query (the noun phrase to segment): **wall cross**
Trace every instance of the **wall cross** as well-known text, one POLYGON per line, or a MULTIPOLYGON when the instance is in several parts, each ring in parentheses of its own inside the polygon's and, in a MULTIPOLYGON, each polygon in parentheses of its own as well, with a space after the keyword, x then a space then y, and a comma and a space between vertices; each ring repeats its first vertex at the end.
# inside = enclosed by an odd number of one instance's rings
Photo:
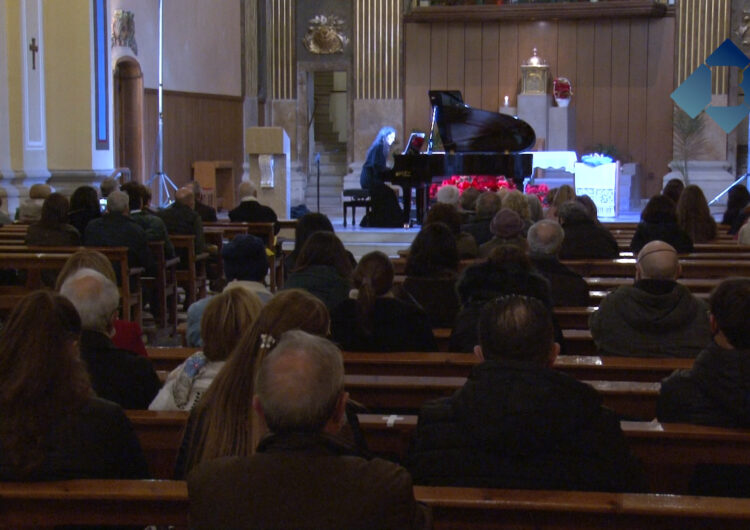
POLYGON ((32 67, 35 71, 36 67, 36 55, 39 50, 39 48, 37 45, 36 40, 37 39, 33 38, 31 40, 31 44, 29 45, 29 49, 32 53, 32 67))

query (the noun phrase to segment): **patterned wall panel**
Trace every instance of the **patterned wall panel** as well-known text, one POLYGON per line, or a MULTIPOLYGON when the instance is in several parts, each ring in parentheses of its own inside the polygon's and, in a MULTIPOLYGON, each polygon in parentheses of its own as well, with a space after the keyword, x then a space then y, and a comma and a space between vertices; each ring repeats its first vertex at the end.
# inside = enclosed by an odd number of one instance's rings
POLYGON ((396 99, 401 97, 402 91, 401 69, 402 25, 401 17, 403 10, 404 0, 355 0, 355 26, 354 30, 355 46, 355 99, 396 99))
MULTIPOLYGON (((677 85, 685 80, 716 48, 723 41, 730 36, 730 0, 680 0, 677 7, 677 31, 675 80, 677 85)), ((712 73, 712 90, 714 94, 726 94, 728 90, 728 68, 722 67, 714 69, 712 73)))
POLYGON ((268 6, 267 46, 268 54, 267 60, 268 70, 269 96, 273 99, 296 99, 296 78, 295 29, 295 0, 270 0, 268 6))

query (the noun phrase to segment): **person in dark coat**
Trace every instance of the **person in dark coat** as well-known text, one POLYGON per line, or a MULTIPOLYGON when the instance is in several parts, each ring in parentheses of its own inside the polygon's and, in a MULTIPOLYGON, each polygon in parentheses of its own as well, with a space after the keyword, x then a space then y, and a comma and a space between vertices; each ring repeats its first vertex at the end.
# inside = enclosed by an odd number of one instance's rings
POLYGON ((483 362, 473 368, 464 386, 452 396, 426 403, 421 409, 407 464, 416 485, 553 490, 638 491, 644 490, 645 482, 642 470, 630 451, 615 414, 602 406, 602 397, 590 386, 551 368, 560 347, 554 342, 551 312, 539 299, 510 294, 491 301, 482 309, 479 321, 479 344, 474 350, 483 362))
POLYGON ((207 251, 201 218, 199 214, 194 210, 195 197, 192 190, 188 187, 184 187, 177 190, 175 194, 175 202, 167 208, 160 210, 157 215, 161 218, 165 225, 169 234, 182 235, 191 235, 195 236, 195 253, 199 254, 207 251))
POLYGON ((668 197, 663 195, 655 195, 648 202, 641 214, 641 221, 637 227, 630 244, 630 249, 637 254, 648 242, 656 240, 663 241, 671 245, 680 254, 693 252, 693 242, 688 234, 678 226, 678 222, 675 203, 668 197))
MULTIPOLYGON (((451 334, 449 350, 453 352, 471 352, 478 343, 477 324, 481 308, 488 302, 502 295, 517 294, 531 297, 541 300, 546 307, 553 309, 549 284, 546 279, 533 269, 528 257, 525 239, 521 239, 522 248, 515 244, 497 247, 486 261, 475 264, 465 269, 459 278, 457 286, 461 307, 451 334)), ((556 339, 562 345, 562 336, 560 330, 556 328, 556 339)))
POLYGON ((428 512, 415 502, 410 475, 404 468, 385 460, 362 458, 336 436, 343 425, 348 394, 344 390, 344 372, 341 352, 328 340, 297 330, 286 332, 274 349, 263 358, 254 388, 253 407, 260 420, 260 427, 268 432, 252 455, 216 458, 199 463, 188 475, 191 528, 197 530, 223 528, 343 528, 419 529, 429 527, 428 512))
MULTIPOLYGON (((750 428, 750 403, 747 398, 750 391, 750 289, 750 278, 736 278, 723 281, 710 296, 710 322, 713 340, 697 357, 691 369, 677 371, 662 381, 659 399, 657 405, 657 418, 663 422, 691 423, 732 428, 750 428)), ((746 466, 703 466, 698 467, 691 483, 691 492, 700 495, 750 497, 750 469, 746 466)))
POLYGON ((566 307, 577 306, 588 306, 590 302, 589 287, 583 277, 562 264, 557 257, 565 235, 563 230, 557 222, 550 220, 541 220, 531 226, 528 232, 527 239, 529 245, 531 262, 535 269, 548 280, 551 288, 551 295, 554 306, 562 306, 566 307))
POLYGON ((362 189, 370 192, 371 212, 362 219, 361 226, 376 227, 397 227, 409 222, 411 199, 411 186, 402 186, 404 193, 403 205, 404 209, 403 213, 398 205, 398 201, 393 190, 385 184, 384 178, 388 170, 387 161, 391 146, 395 140, 396 132, 394 128, 387 126, 381 128, 369 148, 360 175, 360 184, 362 189))
POLYGON ((216 209, 202 202, 204 198, 203 190, 197 181, 193 181, 192 185, 195 198, 195 210, 200 216, 203 223, 210 222, 217 222, 217 218, 216 209))
POLYGON ((377 251, 364 255, 353 272, 353 284, 357 293, 355 298, 349 298, 338 305, 331 313, 331 338, 346 351, 390 352, 417 351, 438 351, 428 317, 423 309, 414 304, 402 299, 396 298, 393 292, 393 265, 388 256, 381 252, 377 251))
POLYGON ((676 281, 680 274, 680 266, 677 254, 674 248, 662 241, 652 241, 643 247, 637 258, 635 284, 617 288, 602 300, 597 311, 590 316, 589 325, 594 342, 601 355, 643 357, 681 357, 694 358, 710 342, 711 336, 705 303, 676 281))
POLYGON ((68 215, 69 223, 75 227, 81 235, 85 235, 85 230, 89 222, 93 219, 101 217, 101 209, 98 194, 95 188, 88 186, 81 186, 75 189, 70 199, 70 209, 68 215))
POLYGON ((81 320, 76 310, 68 300, 49 291, 37 291, 23 298, 12 312, 0 334, 0 458, 0 481, 40 481, 82 479, 140 479, 149 477, 146 461, 132 426, 119 406, 94 395, 84 363, 79 356, 77 342, 81 332, 81 320), (40 322, 44 324, 44 331, 39 333, 40 322))
POLYGON ((81 236, 76 228, 67 223, 69 206, 68 198, 59 193, 52 193, 43 202, 40 221, 29 226, 25 238, 25 244, 32 246, 77 246, 81 244, 81 236))
POLYGON ((115 348, 110 338, 113 331, 113 322, 117 315, 119 300, 119 294, 116 286, 100 273, 91 269, 79 269, 65 280, 60 289, 60 294, 71 301, 81 317, 83 331, 80 338, 81 357, 86 363, 94 390, 99 397, 112 401, 126 409, 146 409, 161 388, 161 383, 149 360, 132 352, 115 348))
POLYGON ((573 259, 614 259, 619 257, 619 246, 612 234, 604 227, 598 224, 596 220, 591 218, 583 205, 573 200, 561 203, 557 211, 557 216, 565 234, 559 253, 560 260, 573 259))
POLYGON ((107 199, 107 211, 105 215, 88 223, 84 237, 84 245, 89 246, 121 246, 128 247, 128 262, 130 267, 144 267, 147 275, 156 276, 156 265, 152 254, 148 246, 148 240, 145 232, 136 222, 129 218, 129 197, 125 192, 113 191, 107 199))
POLYGON ((494 235, 490 230, 490 224, 496 213, 500 210, 502 201, 499 195, 493 192, 486 191, 481 194, 477 200, 476 207, 476 216, 471 220, 461 226, 461 231, 471 234, 474 238, 477 245, 481 245, 492 239, 494 235))
POLYGON ((126 192, 129 198, 129 216, 133 220, 144 230, 148 241, 160 241, 164 242, 164 254, 166 259, 174 258, 175 252, 173 245, 168 236, 167 228, 162 219, 155 215, 144 211, 142 202, 144 193, 142 189, 146 187, 134 181, 133 181, 121 185, 121 191, 126 192))
POLYGON ((742 215, 744 209, 750 205, 750 193, 745 185, 741 184, 736 184, 728 191, 727 202, 727 206, 722 218, 722 224, 729 226, 728 234, 736 234, 739 228, 742 224, 741 222, 737 225, 739 219, 742 215))
POLYGON ((277 221, 277 216, 273 209, 258 202, 257 197, 257 189, 253 183, 249 181, 243 181, 239 187, 240 204, 235 208, 229 212, 229 217, 232 222, 252 222, 275 223, 275 233, 278 233, 280 227, 277 221))

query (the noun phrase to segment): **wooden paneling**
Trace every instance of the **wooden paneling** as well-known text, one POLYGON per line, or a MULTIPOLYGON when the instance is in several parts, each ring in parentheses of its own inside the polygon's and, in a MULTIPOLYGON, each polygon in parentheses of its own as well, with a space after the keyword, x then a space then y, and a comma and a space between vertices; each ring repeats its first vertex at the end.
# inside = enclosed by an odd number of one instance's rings
MULTIPOLYGON (((175 183, 178 187, 191 181, 191 163, 200 160, 231 160, 234 164, 235 184, 238 184, 242 174, 243 152, 242 107, 242 98, 164 91, 164 171, 175 183)), ((147 177, 157 170, 156 138, 158 127, 157 94, 156 90, 145 90, 145 145, 147 177)))
POLYGON ((642 164, 646 175, 650 176, 646 183, 646 196, 656 192, 672 158, 672 103, 669 96, 673 88, 675 18, 669 16, 661 18, 605 18, 594 20, 519 21, 512 20, 476 22, 470 21, 409 22, 405 24, 405 91, 405 130, 428 129, 430 117, 426 93, 428 89, 460 89, 469 105, 496 112, 507 94, 514 106, 520 78, 520 64, 531 55, 533 46, 549 62, 551 77, 565 76, 571 79, 574 88, 573 105, 576 121, 576 149, 580 156, 595 144, 612 144, 621 153, 642 164))

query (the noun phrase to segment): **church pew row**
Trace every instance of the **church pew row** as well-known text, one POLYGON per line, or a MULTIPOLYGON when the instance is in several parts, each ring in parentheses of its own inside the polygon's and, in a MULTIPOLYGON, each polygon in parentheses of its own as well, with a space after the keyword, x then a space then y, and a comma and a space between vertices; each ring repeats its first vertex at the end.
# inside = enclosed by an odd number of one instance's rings
MULTIPOLYGON (((560 530, 607 528, 614 530, 627 529, 693 529, 720 528, 730 530, 745 528, 750 524, 750 499, 692 497, 675 495, 631 494, 594 492, 483 489, 415 486, 414 493, 416 500, 431 506, 434 529, 537 529, 560 530)), ((59 525, 154 525, 188 527, 189 502, 186 483, 182 481, 112 480, 73 480, 57 482, 25 483, 0 483, 0 527, 52 527, 59 525)))
MULTIPOLYGON (((420 352, 378 353, 360 352, 343 352, 345 373, 355 375, 393 375, 439 377, 466 377, 479 360, 475 355, 466 353, 420 352)), ((580 380, 603 380, 657 382, 671 374, 674 370, 691 368, 693 359, 676 358, 666 359, 562 355, 556 359, 554 367, 580 380)), ((155 369, 167 371, 172 370, 200 348, 159 347, 146 349, 155 369)))
POLYGON ((175 249, 176 255, 180 257, 181 262, 181 267, 177 271, 177 282, 185 291, 185 309, 197 300, 206 296, 207 288, 207 263, 209 255, 208 252, 196 253, 195 248, 195 235, 180 235, 170 234, 170 239, 175 249))
MULTIPOLYGON (((643 465, 647 475, 651 491, 666 493, 681 493, 686 491, 695 466, 699 464, 723 464, 750 465, 750 431, 682 424, 663 424, 656 422, 642 422, 622 421, 621 426, 631 448, 643 465)), ((150 471, 155 478, 171 478, 188 412, 127 411, 148 461, 150 471)), ((401 460, 406 456, 417 422, 417 415, 360 414, 358 419, 369 449, 375 453, 401 460)))
MULTIPOLYGON (((43 272, 49 271, 55 275, 60 271, 69 257, 83 247, 26 247, 2 246, 0 250, 0 269, 13 269, 26 272, 26 277, 24 286, 0 286, 0 312, 8 312, 29 292, 44 287, 43 272)), ((122 302, 122 310, 121 317, 125 320, 133 320, 140 325, 142 317, 142 300, 141 285, 142 267, 128 267, 128 247, 87 247, 101 252, 111 260, 118 275, 118 287, 122 302)))

